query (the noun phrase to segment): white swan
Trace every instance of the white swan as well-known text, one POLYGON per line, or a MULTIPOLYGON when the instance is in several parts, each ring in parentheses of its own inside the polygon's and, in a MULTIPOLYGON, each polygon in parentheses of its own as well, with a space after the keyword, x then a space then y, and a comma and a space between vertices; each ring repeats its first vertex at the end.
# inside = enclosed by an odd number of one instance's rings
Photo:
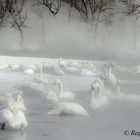
POLYGON ((99 80, 95 80, 95 81, 91 83, 91 88, 92 94, 90 102, 90 107, 96 109, 100 108, 101 107, 105 106, 109 104, 109 102, 108 98, 105 94, 104 84, 102 80, 102 83, 99 83, 99 80))
POLYGON ((114 67, 114 64, 110 63, 108 69, 106 70, 105 79, 105 87, 106 87, 112 91, 113 93, 120 94, 118 93, 119 89, 117 88, 120 88, 120 85, 118 80, 112 72, 112 68, 114 67))
POLYGON ((39 83, 37 84, 42 84, 47 85, 48 83, 47 77, 46 79, 43 75, 43 62, 40 63, 42 63, 40 69, 40 75, 41 76, 34 78, 34 82, 39 83))
POLYGON ((7 108, 0 111, 0 127, 2 130, 7 129, 14 129, 19 130, 27 126, 27 124, 28 124, 25 116, 23 112, 20 110, 14 107, 7 107, 7 108))
POLYGON ((96 73, 90 70, 88 70, 84 68, 84 69, 81 70, 81 75, 88 75, 86 76, 95 75, 93 76, 98 75, 96 73))
MULTIPOLYGON (((35 77, 31 83, 29 84, 29 88, 31 88, 31 89, 40 93, 42 93, 45 89, 45 88, 48 83, 47 77, 46 79, 43 75, 43 71, 42 68, 43 70, 42 66, 43 67, 41 64, 40 72, 40 76, 39 77, 35 77)), ((27 84, 27 86, 28 86, 28 85, 27 84)))
POLYGON ((77 116, 89 116, 89 114, 87 112, 80 104, 68 102, 64 102, 60 103, 57 103, 59 104, 55 106, 53 110, 48 113, 50 115, 62 115, 77 116))
POLYGON ((59 58, 58 61, 59 66, 63 68, 67 68, 68 67, 67 64, 63 59, 59 58))
POLYGON ((56 79, 54 83, 55 85, 58 84, 59 88, 59 97, 62 98, 69 99, 73 99, 74 97, 74 93, 69 91, 64 91, 63 88, 62 81, 61 83, 60 79, 56 79))
POLYGON ((60 75, 64 75, 64 71, 61 69, 59 65, 52 65, 52 69, 54 70, 55 74, 60 75))
POLYGON ((27 68, 29 69, 26 69, 22 72, 26 75, 33 75, 34 73, 33 69, 27 68))

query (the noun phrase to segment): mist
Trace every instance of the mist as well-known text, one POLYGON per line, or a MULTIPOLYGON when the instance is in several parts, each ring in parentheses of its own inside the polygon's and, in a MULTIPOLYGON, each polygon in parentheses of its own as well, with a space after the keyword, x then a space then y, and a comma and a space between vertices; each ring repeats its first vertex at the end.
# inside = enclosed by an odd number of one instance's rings
POLYGON ((69 18, 67 11, 63 8, 57 16, 53 16, 46 11, 40 11, 40 13, 32 7, 26 6, 28 18, 26 22, 26 26, 23 30, 24 37, 24 41, 22 47, 20 44, 20 35, 17 29, 8 27, 0 29, 0 54, 3 55, 27 56, 42 57, 52 57, 59 58, 57 57, 68 58, 91 59, 109 60, 111 59, 115 61, 118 60, 139 63, 135 61, 139 58, 140 51, 139 46, 139 42, 140 36, 139 34, 140 30, 139 21, 135 22, 135 18, 128 18, 128 20, 123 21, 118 21, 116 17, 114 24, 107 25, 100 23, 96 31, 86 23, 82 22, 78 19, 74 17, 69 18))

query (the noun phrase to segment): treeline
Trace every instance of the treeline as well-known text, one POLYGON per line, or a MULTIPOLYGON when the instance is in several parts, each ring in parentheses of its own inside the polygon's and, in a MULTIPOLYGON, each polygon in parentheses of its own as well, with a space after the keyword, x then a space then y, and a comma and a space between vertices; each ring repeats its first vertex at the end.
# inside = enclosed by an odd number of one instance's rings
POLYGON ((134 16, 138 17, 140 13, 140 1, 138 0, 37 0, 35 1, 38 6, 41 6, 46 7, 46 8, 52 15, 56 16, 63 7, 67 5, 70 9, 69 12, 73 13, 73 10, 76 14, 76 11, 79 15, 79 18, 83 21, 87 23, 101 22, 110 23, 111 23, 112 19, 118 14, 119 14, 121 18, 124 17, 130 17, 134 16))
MULTIPOLYGON (((125 18, 133 17, 138 18, 140 14, 140 0, 0 0, 0 27, 13 27, 19 30, 21 37, 22 38, 23 38, 22 27, 26 27, 25 22, 27 20, 28 16, 27 17, 28 14, 25 9, 27 3, 31 2, 30 3, 33 8, 38 9, 38 7, 45 10, 50 13, 54 16, 57 16, 60 12, 66 5, 70 16, 72 16, 76 14, 79 19, 84 22, 88 24, 94 24, 96 25, 101 22, 105 24, 109 24, 113 23, 116 16, 119 15, 120 18, 125 20, 125 18)), ((21 43, 22 43, 22 39, 21 38, 21 43)))

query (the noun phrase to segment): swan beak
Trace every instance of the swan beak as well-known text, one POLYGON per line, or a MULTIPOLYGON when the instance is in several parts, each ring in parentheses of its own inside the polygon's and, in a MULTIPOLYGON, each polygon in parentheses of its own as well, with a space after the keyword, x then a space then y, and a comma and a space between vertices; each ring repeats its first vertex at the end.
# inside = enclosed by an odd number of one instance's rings
POLYGON ((9 110, 13 113, 14 112, 14 108, 10 107, 9 106, 9 110))

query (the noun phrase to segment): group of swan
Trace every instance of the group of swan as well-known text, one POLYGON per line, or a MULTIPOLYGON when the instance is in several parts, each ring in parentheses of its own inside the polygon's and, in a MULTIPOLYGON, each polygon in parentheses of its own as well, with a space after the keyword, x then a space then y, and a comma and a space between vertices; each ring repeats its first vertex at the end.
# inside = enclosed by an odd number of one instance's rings
POLYGON ((89 116, 87 112, 80 104, 71 102, 71 101, 74 97, 75 94, 72 92, 68 91, 64 91, 63 88, 62 82, 58 79, 56 79, 54 83, 55 85, 58 84, 59 88, 59 95, 57 95, 54 91, 50 91, 46 96, 48 100, 51 100, 54 104, 55 102, 55 107, 47 114, 51 115, 65 115, 80 116, 89 116), (61 101, 61 99, 70 99, 70 101, 61 101))
MULTIPOLYGON (((63 88, 62 82, 58 79, 56 80, 55 80, 54 84, 58 84, 59 88, 59 95, 57 95, 54 91, 50 91, 47 95, 47 99, 53 101, 51 102, 55 103, 55 107, 47 114, 54 115, 68 115, 85 116, 89 116, 89 115, 85 109, 79 104, 68 101, 66 102, 61 101, 60 99, 64 98, 67 99, 73 99, 75 94, 69 91, 64 91, 63 88)), ((104 80, 101 77, 95 80, 91 83, 92 94, 90 102, 90 107, 96 109, 109 104, 109 100, 107 96, 105 94, 104 80)))
POLYGON ((109 63, 109 64, 105 72, 105 75, 101 75, 95 80, 91 83, 92 93, 91 101, 90 102, 90 106, 95 109, 108 105, 109 105, 109 99, 112 98, 116 97, 120 97, 121 94, 120 89, 120 85, 119 81, 116 77, 112 72, 112 67, 113 69, 114 65, 113 63, 109 63))
POLYGON ((19 130, 27 126, 28 125, 25 114, 24 115, 24 111, 26 111, 26 108, 24 104, 24 101, 21 95, 17 95, 17 99, 16 100, 11 97, 11 98, 7 100, 7 103, 0 106, 1 110, 0 108, 0 127, 2 130, 7 129, 14 129, 19 130))
MULTIPOLYGON (((82 116, 89 116, 88 112, 84 109, 84 107, 77 103, 74 103, 70 101, 61 101, 62 98, 67 99, 73 99, 75 94, 69 91, 64 91, 63 88, 62 82, 58 79, 56 80, 55 80, 54 84, 58 84, 59 88, 59 94, 57 95, 54 91, 50 91, 46 96, 48 100, 51 100, 54 104, 55 102, 55 107, 47 114, 52 115, 65 115, 82 116)), ((101 77, 95 80, 91 83, 92 95, 90 101, 90 107, 96 109, 105 106, 109 104, 109 100, 107 96, 105 94, 104 80, 101 77)))
POLYGON ((90 102, 90 107, 94 109, 99 109, 97 108, 103 107, 109 104, 109 100, 107 96, 105 94, 104 81, 100 79, 96 79, 98 80, 94 80, 91 84, 91 88, 92 94, 90 102))

